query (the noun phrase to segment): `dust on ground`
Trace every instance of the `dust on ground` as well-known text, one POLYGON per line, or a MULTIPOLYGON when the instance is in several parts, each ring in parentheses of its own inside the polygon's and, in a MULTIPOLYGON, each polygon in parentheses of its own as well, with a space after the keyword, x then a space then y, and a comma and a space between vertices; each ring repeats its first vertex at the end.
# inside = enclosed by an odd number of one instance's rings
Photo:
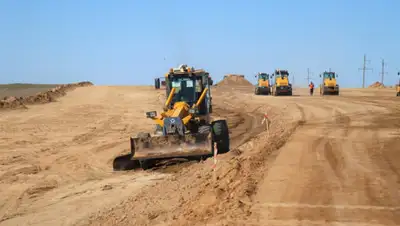
POLYGON ((129 137, 141 130, 150 132, 154 129, 151 120, 145 120, 145 111, 160 110, 165 97, 164 92, 150 87, 107 87, 95 86, 76 89, 56 102, 44 105, 34 105, 27 111, 1 114, 0 173, 1 180, 0 225, 14 225, 24 223, 31 225, 52 225, 56 224, 76 225, 316 225, 339 223, 349 225, 399 225, 399 156, 396 151, 400 141, 398 99, 390 91, 353 90, 342 89, 340 96, 308 96, 307 89, 294 89, 294 97, 254 96, 253 88, 232 84, 213 88, 214 117, 227 118, 231 133, 232 151, 219 156, 216 170, 212 168, 213 160, 174 166, 168 169, 133 172, 111 172, 113 158, 129 148, 129 137), (260 122, 266 112, 271 123, 268 131, 260 122))

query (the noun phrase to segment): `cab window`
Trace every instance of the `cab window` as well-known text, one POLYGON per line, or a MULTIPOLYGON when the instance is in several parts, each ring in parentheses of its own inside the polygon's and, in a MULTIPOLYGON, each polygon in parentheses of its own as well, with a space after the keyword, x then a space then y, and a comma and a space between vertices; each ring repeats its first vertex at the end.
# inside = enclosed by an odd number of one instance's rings
POLYGON ((195 88, 196 92, 201 92, 202 90, 202 85, 201 80, 196 80, 196 87, 195 88))
POLYGON ((333 73, 324 73, 324 78, 329 78, 327 79, 331 78, 335 78, 335 74, 333 73))

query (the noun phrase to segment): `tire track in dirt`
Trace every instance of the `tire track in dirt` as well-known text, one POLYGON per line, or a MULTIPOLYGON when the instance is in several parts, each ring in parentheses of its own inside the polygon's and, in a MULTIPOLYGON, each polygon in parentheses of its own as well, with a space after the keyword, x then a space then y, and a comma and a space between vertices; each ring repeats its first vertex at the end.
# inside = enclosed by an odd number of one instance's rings
POLYGON ((246 105, 240 104, 240 105, 229 103, 229 101, 224 101, 222 106, 227 106, 231 108, 228 111, 227 108, 223 108, 217 107, 217 109, 223 110, 221 115, 220 113, 216 114, 221 117, 222 116, 227 118, 228 124, 232 121, 232 118, 229 118, 229 113, 238 113, 241 118, 240 124, 235 127, 232 127, 231 136, 231 141, 233 149, 246 142, 253 137, 262 131, 262 126, 260 126, 260 123, 262 115, 261 113, 257 112, 258 108, 251 111, 246 111, 246 105))
MULTIPOLYGON (((213 188, 203 188, 210 191, 205 194, 214 197, 218 200, 216 203, 208 204, 199 208, 202 204, 202 200, 207 196, 198 196, 185 206, 186 211, 180 213, 181 217, 177 221, 173 221, 172 225, 204 224, 222 221, 220 213, 224 213, 223 217, 225 224, 235 225, 235 219, 242 218, 247 218, 251 213, 251 208, 254 196, 262 175, 267 172, 266 168, 277 154, 278 150, 289 140, 294 132, 304 122, 303 118, 294 120, 290 126, 282 130, 280 118, 280 113, 275 112, 271 118, 272 124, 271 133, 274 135, 268 136, 266 131, 255 136, 239 147, 241 155, 231 161, 235 166, 233 171, 229 171, 231 167, 223 165, 222 172, 218 172, 220 183, 213 188), (224 173, 227 169, 229 173, 224 173), (228 183, 224 182, 227 179, 228 183), (218 198, 214 196, 217 194, 218 198)), ((260 112, 261 117, 264 114, 260 112)))
POLYGON ((222 219, 220 213, 224 213, 222 218, 226 224, 235 225, 237 218, 247 218, 251 213, 251 207, 255 201, 253 198, 259 183, 259 178, 264 174, 266 165, 266 160, 271 160, 279 148, 283 146, 300 124, 298 123, 281 134, 275 134, 267 140, 258 136, 248 142, 260 144, 252 150, 248 150, 245 142, 243 149, 247 150, 240 152, 244 154, 235 160, 236 164, 234 171, 227 173, 222 173, 232 168, 224 166, 224 170, 218 173, 221 183, 212 188, 203 188, 210 191, 204 196, 198 196, 183 208, 186 210, 180 214, 181 216, 177 221, 173 221, 172 225, 181 225, 215 223, 222 219), (199 208, 198 204, 203 202, 201 200, 209 196, 215 197, 216 193, 218 197, 216 202, 199 208), (230 181, 225 184, 222 179, 230 181), (253 152, 251 155, 246 151, 253 152))
MULTIPOLYGON (((346 131, 350 122, 349 118, 344 118, 349 120, 342 120, 344 115, 339 115, 343 117, 337 117, 333 116, 333 122, 328 121, 323 122, 324 126, 320 129, 315 131, 321 136, 312 142, 310 151, 303 151, 300 162, 300 166, 306 167, 312 166, 308 181, 307 181, 302 190, 299 202, 301 204, 324 205, 328 205, 333 204, 334 200, 332 183, 329 179, 329 174, 325 165, 321 161, 326 160, 330 168, 338 179, 341 180, 341 169, 340 165, 344 158, 339 159, 337 156, 340 151, 334 140, 330 139, 335 130, 340 128, 339 124, 345 122, 348 124, 344 126, 346 131)), ((336 220, 336 211, 333 209, 324 209, 317 214, 313 209, 305 208, 294 208, 293 218, 288 216, 284 218, 288 220, 295 219, 306 219, 316 221, 323 219, 336 220)), ((329 111, 329 106, 328 108, 324 106, 325 112, 329 111)), ((313 118, 315 117, 312 112, 309 118, 313 118)))
MULTIPOLYGON (((392 177, 387 175, 389 174, 378 173, 380 180, 381 188, 377 191, 372 186, 376 185, 376 180, 374 176, 367 176, 365 182, 366 192, 370 202, 379 205, 388 205, 381 202, 382 198, 387 202, 397 191, 392 189, 397 186, 390 186, 391 181, 400 184, 400 168, 395 166, 395 163, 400 162, 400 157, 396 151, 400 145, 400 133, 389 138, 382 137, 380 133, 382 129, 400 130, 400 107, 396 104, 397 99, 391 98, 387 98, 388 102, 382 102, 382 100, 378 100, 367 98, 360 100, 358 99, 353 102, 365 104, 373 103, 375 106, 385 108, 389 110, 389 112, 382 115, 375 114, 372 110, 367 110, 369 113, 364 115, 369 117, 373 124, 366 128, 371 134, 370 138, 365 148, 370 160, 376 167, 377 172, 382 171, 386 169, 394 174, 392 177), (393 176, 397 177, 393 181, 393 176)), ((390 204, 391 205, 400 205, 395 203, 390 204)))
MULTIPOLYGON (((400 176, 399 171, 400 170, 394 167, 393 161, 397 163, 400 159, 397 154, 391 154, 400 144, 400 136, 391 138, 385 138, 380 135, 379 131, 382 127, 386 127, 385 124, 388 123, 392 124, 396 124, 396 120, 400 123, 400 112, 398 108, 394 107, 389 107, 390 113, 398 116, 392 121, 386 122, 382 121, 382 117, 376 116, 373 119, 376 128, 369 128, 367 129, 371 134, 366 151, 369 157, 370 161, 374 163, 377 167, 376 171, 377 170, 388 169, 396 176, 395 180, 398 184, 400 176), (391 158, 387 158, 389 154, 391 158)), ((393 186, 390 186, 390 181, 394 181, 386 174, 378 173, 380 180, 380 188, 374 188, 376 181, 375 177, 367 176, 365 182, 366 192, 370 202, 376 205, 382 205, 384 206, 389 204, 385 201, 391 198, 397 191, 393 189, 393 186)), ((372 117, 374 115, 372 111, 369 112, 372 117)), ((388 205, 397 205, 396 203, 392 203, 388 205)), ((378 106, 382 106, 382 104, 377 104, 378 106)))
POLYGON ((307 123, 306 114, 304 108, 302 107, 298 104, 296 104, 297 109, 300 111, 301 117, 299 121, 300 126, 302 126, 307 123))
MULTIPOLYGON (((340 183, 343 179, 342 170, 344 166, 344 159, 341 155, 341 149, 334 139, 329 138, 334 134, 335 130, 341 128, 337 124, 337 120, 333 123, 327 123, 329 128, 323 130, 320 138, 317 139, 312 143, 310 152, 304 151, 300 165, 308 166, 306 165, 313 165, 310 174, 310 178, 304 187, 300 200, 300 204, 323 205, 334 205, 334 191, 331 177, 329 175, 329 171, 332 171, 340 183), (324 159, 328 163, 327 167, 323 163, 324 159)), ((328 208, 322 209, 317 213, 314 209, 306 208, 299 208, 295 207, 296 211, 292 218, 287 219, 306 219, 314 221, 329 219, 329 221, 335 221, 336 217, 336 210, 333 208, 328 208)), ((347 126, 345 126, 345 131, 347 131, 347 126)))
MULTIPOLYGON (((351 145, 348 138, 357 136, 361 127, 358 126, 352 127, 352 117, 363 120, 357 115, 366 116, 371 115, 370 111, 356 114, 342 111, 343 109, 335 108, 332 112, 331 122, 324 120, 320 121, 310 113, 311 109, 308 109, 308 118, 313 119, 310 123, 304 123, 302 132, 316 137, 312 143, 310 151, 303 151, 298 164, 299 168, 304 175, 293 173, 292 179, 304 177, 304 184, 289 183, 279 199, 275 193, 271 194, 270 196, 271 200, 278 200, 278 203, 270 202, 254 206, 257 208, 264 206, 264 210, 269 217, 262 221, 264 225, 269 223, 274 223, 274 225, 291 224, 300 224, 307 221, 317 224, 317 222, 343 222, 354 223, 359 222, 364 216, 365 223, 375 221, 380 218, 380 224, 385 222, 382 217, 386 216, 387 222, 392 223, 394 219, 392 214, 399 209, 391 209, 384 206, 379 206, 375 208, 371 202, 369 206, 348 206, 348 208, 354 207, 354 211, 346 208, 339 210, 340 202, 344 201, 341 192, 352 192, 356 185, 352 186, 349 182, 349 170, 353 167, 353 163, 348 162, 349 155, 343 152, 344 148, 340 142, 344 141, 351 145), (297 187, 301 191, 296 203, 296 196, 292 186, 297 187), (310 205, 310 207, 303 206, 305 204, 310 205), (295 202, 290 204, 290 200, 295 202)), ((321 108, 326 112, 330 109, 329 104, 321 104, 321 108)), ((248 220, 256 225, 263 225, 259 220, 255 221, 248 220)), ((397 196, 393 193, 384 199, 397 196)), ((271 190, 260 188, 264 192, 271 192, 271 190)), ((296 153, 292 154, 289 158, 296 158, 296 153)), ((373 194, 378 194, 376 190, 370 192, 373 194)), ((279 186, 274 188, 279 190, 279 186)), ((378 113, 374 111, 375 116, 378 113)), ((269 174, 273 174, 272 170, 269 174)))
MULTIPOLYGON (((393 207, 375 206, 372 200, 363 200, 363 191, 378 195, 380 190, 372 190, 364 184, 375 183, 371 178, 379 178, 375 173, 369 177, 364 170, 366 169, 379 172, 383 167, 373 168, 374 163, 363 162, 364 156, 359 163, 351 155, 362 154, 363 143, 367 143, 371 133, 363 130, 364 124, 358 124, 361 120, 371 121, 370 115, 380 116, 382 110, 368 107, 368 103, 358 104, 360 111, 351 109, 351 104, 343 103, 348 109, 332 108, 336 104, 328 102, 328 104, 321 104, 321 109, 332 109, 331 122, 316 119, 309 123, 305 123, 304 127, 310 129, 314 128, 313 137, 316 137, 314 147, 321 150, 315 153, 321 154, 320 159, 316 160, 316 156, 309 152, 309 156, 304 157, 305 166, 309 165, 316 176, 314 176, 315 183, 309 183, 309 185, 294 185, 303 192, 308 188, 310 193, 308 199, 317 203, 324 202, 329 204, 310 204, 304 205, 300 203, 268 203, 263 206, 269 207, 269 220, 273 217, 275 225, 315 224, 320 225, 341 223, 369 225, 374 223, 393 225, 396 221, 396 214, 400 214, 398 205, 393 207), (316 189, 324 189, 327 185, 328 189, 321 192, 329 192, 324 199, 314 198, 316 189), (330 126, 336 128, 326 133, 326 128, 330 126), (324 171, 328 175, 323 175, 317 171, 324 171), (354 146, 353 140, 359 145, 354 146), (325 163, 318 164, 322 159, 325 163), (358 190, 359 194, 353 193, 358 190), (359 195, 360 200, 356 200, 359 195), (360 190, 364 186, 364 190, 360 190)), ((273 221, 267 221, 263 223, 248 219, 234 222, 240 225, 240 221, 244 224, 265 225, 273 221)), ((397 194, 393 193, 388 197, 380 197, 387 201, 390 197, 394 198, 397 194)), ((297 158, 294 151, 288 158, 297 158)), ((286 190, 285 194, 289 193, 294 191, 286 190)), ((399 186, 390 186, 394 188, 399 186)))

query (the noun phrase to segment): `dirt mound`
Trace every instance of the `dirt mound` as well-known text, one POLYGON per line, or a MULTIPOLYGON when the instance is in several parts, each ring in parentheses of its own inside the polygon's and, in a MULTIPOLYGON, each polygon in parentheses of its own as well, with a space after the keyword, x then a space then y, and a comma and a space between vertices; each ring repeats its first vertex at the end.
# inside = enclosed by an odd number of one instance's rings
POLYGON ((244 75, 234 74, 228 74, 226 75, 225 75, 223 80, 216 84, 216 86, 253 86, 245 77, 244 75))
POLYGON ((34 104, 54 102, 57 98, 66 95, 66 92, 70 91, 78 87, 90 86, 93 85, 91 82, 86 81, 82 82, 62 85, 44 92, 40 92, 34 95, 20 97, 8 96, 3 98, 0 102, 0 109, 8 109, 27 108, 26 105, 30 104, 34 104))
POLYGON ((384 84, 379 82, 376 82, 372 84, 368 87, 371 88, 385 88, 384 84))

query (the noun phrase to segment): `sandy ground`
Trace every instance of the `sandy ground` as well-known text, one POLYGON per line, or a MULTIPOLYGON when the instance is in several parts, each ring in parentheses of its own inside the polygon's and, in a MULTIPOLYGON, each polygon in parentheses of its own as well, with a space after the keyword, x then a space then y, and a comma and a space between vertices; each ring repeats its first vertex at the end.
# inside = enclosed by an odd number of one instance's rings
POLYGON ((129 148, 129 136, 141 130, 152 131, 154 126, 144 115, 146 111, 159 110, 164 98, 163 91, 156 91, 151 87, 110 87, 95 86, 76 89, 54 103, 32 106, 27 110, 0 112, 0 225, 233 225, 400 225, 400 219, 400 113, 400 99, 395 96, 394 90, 372 90, 342 89, 341 96, 308 96, 305 89, 295 89, 293 97, 254 96, 252 87, 217 88, 213 90, 214 117, 226 117, 230 127, 233 150, 229 153, 219 156, 216 171, 211 170, 212 160, 148 171, 130 172, 112 172, 112 159, 129 148), (264 113, 267 113, 271 122, 269 131, 260 124, 264 113))

